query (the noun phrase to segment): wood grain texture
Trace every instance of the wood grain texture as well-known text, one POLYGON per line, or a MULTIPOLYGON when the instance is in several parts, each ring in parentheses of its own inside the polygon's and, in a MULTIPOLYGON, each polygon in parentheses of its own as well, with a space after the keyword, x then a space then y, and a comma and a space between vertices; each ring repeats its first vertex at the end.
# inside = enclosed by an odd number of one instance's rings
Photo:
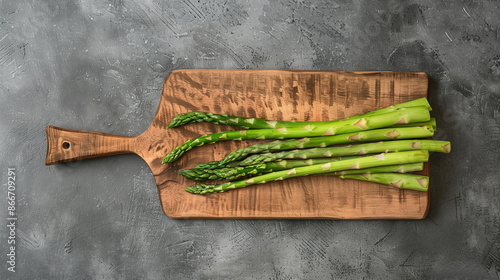
POLYGON ((47 142, 47 154, 45 164, 49 165, 66 162, 81 160, 98 157, 128 153, 134 153, 136 137, 128 137, 111 135, 97 132, 85 131, 79 131, 66 129, 53 126, 46 126, 47 142))
MULTIPOLYGON (((123 137, 91 132, 78 132, 51 127, 47 128, 48 141, 47 164, 127 152, 136 153, 146 161, 155 177, 162 206, 166 215, 173 218, 236 218, 289 219, 422 219, 427 215, 429 204, 429 192, 402 190, 372 183, 344 180, 327 176, 312 176, 268 183, 223 193, 204 195, 195 195, 185 192, 184 188, 194 183, 177 174, 179 170, 191 168, 200 163, 221 159, 232 150, 262 141, 229 141, 195 148, 173 163, 161 165, 162 158, 175 147, 193 137, 237 128, 207 123, 191 124, 167 130, 167 126, 174 116, 183 112, 199 111, 269 119, 308 121, 320 121, 343 118, 400 103, 427 96, 428 80, 426 73, 416 72, 357 72, 258 70, 178 70, 170 73, 166 79, 156 116, 148 129, 137 137, 123 137), (72 144, 69 150, 62 147, 64 140, 72 144)), ((429 167, 427 163, 422 174, 429 175, 429 167)))

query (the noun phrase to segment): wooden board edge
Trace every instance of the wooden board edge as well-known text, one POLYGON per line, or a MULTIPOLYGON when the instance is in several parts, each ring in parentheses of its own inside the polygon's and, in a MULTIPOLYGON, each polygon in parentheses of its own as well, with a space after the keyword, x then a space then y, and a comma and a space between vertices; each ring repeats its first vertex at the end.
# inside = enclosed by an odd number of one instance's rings
POLYGON ((363 75, 373 74, 377 74, 400 73, 410 73, 416 75, 421 75, 425 77, 421 78, 427 81, 426 85, 426 89, 428 93, 428 82, 429 80, 427 72, 417 71, 393 71, 385 70, 387 71, 377 70, 315 70, 299 70, 277 69, 177 69, 168 73, 164 81, 166 82, 170 76, 178 73, 195 72, 205 71, 208 72, 212 71, 225 72, 253 72, 257 73, 259 72, 263 73, 268 72, 281 72, 304 73, 331 73, 333 72, 341 74, 344 73, 353 73, 363 75))
POLYGON ((322 216, 324 217, 312 216, 291 217, 287 216, 262 217, 250 216, 233 216, 213 217, 190 215, 171 215, 163 210, 162 206, 163 213, 168 217, 174 219, 183 219, 187 220, 192 219, 217 220, 229 220, 233 219, 252 220, 420 220, 425 219, 427 214, 421 216, 403 217, 388 216, 372 217, 367 216, 358 218, 346 217, 322 216))

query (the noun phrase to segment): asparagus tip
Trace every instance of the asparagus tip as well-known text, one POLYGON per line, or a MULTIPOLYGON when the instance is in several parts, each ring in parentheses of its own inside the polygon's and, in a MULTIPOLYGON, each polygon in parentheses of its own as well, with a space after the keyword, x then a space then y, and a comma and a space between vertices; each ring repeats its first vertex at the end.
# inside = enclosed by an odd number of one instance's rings
POLYGON ((215 191, 213 187, 213 185, 201 184, 196 184, 198 185, 193 185, 186 188, 184 189, 188 192, 195 194, 203 194, 210 193, 215 191))
POLYGON ((195 185, 187 187, 186 186, 185 190, 190 193, 197 194, 199 193, 199 190, 198 185, 195 185))
POLYGON ((185 169, 187 170, 182 170, 178 172, 181 175, 188 179, 200 181, 196 173, 189 169, 185 169))

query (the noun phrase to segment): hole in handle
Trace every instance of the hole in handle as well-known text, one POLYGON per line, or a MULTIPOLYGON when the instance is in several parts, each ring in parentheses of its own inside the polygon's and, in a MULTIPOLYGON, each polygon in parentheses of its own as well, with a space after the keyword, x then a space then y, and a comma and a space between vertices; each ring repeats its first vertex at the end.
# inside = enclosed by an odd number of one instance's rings
POLYGON ((67 141, 64 141, 62 144, 63 149, 67 149, 66 150, 71 148, 71 143, 67 141))

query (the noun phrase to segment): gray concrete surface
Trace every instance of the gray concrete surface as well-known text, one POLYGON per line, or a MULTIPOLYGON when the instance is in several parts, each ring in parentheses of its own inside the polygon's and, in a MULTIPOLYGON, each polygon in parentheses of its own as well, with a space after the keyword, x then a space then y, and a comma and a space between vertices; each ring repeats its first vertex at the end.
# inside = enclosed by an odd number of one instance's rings
POLYGON ((500 3, 496 1, 312 1, 195 1, 111 0, 52 1, 0 0, 0 168, 0 279, 346 279, 500 278, 500 182, 499 168, 500 130, 500 3), (158 103, 163 79, 169 71, 181 68, 311 69, 316 70, 393 70, 426 71, 430 77, 430 100, 441 129, 435 138, 452 140, 453 154, 432 156, 432 202, 428 218, 421 221, 347 221, 175 220, 165 217, 161 211, 153 178, 146 164, 136 155, 124 155, 46 167, 44 163, 46 144, 44 127, 50 125, 122 135, 138 135, 150 124, 158 103), (17 197, 16 273, 8 272, 7 170, 10 166, 16 168, 17 197))

